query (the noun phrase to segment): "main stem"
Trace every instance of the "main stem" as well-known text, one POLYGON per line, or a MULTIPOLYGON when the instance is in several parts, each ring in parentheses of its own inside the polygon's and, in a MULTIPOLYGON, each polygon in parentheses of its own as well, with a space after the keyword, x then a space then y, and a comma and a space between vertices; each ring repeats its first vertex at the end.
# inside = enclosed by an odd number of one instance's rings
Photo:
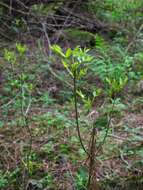
POLYGON ((96 154, 95 156, 96 148, 96 133, 97 135, 95 126, 93 123, 93 127, 91 137, 91 143, 90 150, 89 165, 89 176, 87 185, 87 189, 90 190, 99 190, 99 188, 96 176, 96 162, 95 158, 96 154))
POLYGON ((89 156, 89 154, 85 148, 83 143, 82 140, 80 132, 79 119, 78 111, 77 100, 77 92, 76 77, 76 71, 74 72, 73 81, 74 88, 73 91, 74 99, 75 113, 76 127, 79 139, 80 143, 82 147, 82 148, 87 155, 89 156))
POLYGON ((89 175, 88 183, 87 188, 90 190, 99 190, 99 187, 98 187, 96 179, 93 179, 94 177, 96 178, 95 171, 94 173, 95 165, 95 143, 96 145, 95 140, 96 142, 95 137, 96 132, 95 131, 95 127, 93 127, 92 135, 92 139, 90 152, 89 152, 86 150, 81 137, 79 122, 78 108, 77 103, 77 93, 76 76, 76 71, 74 72, 73 83, 74 87, 73 92, 74 97, 75 113, 76 126, 79 139, 80 143, 82 147, 82 148, 88 156, 90 158, 89 175))

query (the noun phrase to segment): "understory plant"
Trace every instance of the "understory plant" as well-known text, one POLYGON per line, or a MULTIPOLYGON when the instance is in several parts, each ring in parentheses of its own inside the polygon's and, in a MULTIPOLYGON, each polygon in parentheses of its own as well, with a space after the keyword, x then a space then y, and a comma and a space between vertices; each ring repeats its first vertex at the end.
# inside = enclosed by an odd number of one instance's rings
MULTIPOLYGON (((111 58, 107 60, 105 59, 97 60, 94 56, 89 53, 90 50, 86 48, 83 49, 78 46, 73 49, 69 48, 64 52, 61 47, 57 45, 53 45, 51 48, 60 58, 63 65, 67 72, 70 76, 72 80, 73 89, 72 90, 74 99, 75 117, 77 133, 79 138, 80 143, 82 148, 86 154, 89 161, 88 170, 88 179, 86 183, 86 190, 99 190, 99 186, 97 181, 96 168, 97 170, 96 161, 96 157, 100 151, 106 140, 110 127, 110 123, 113 116, 114 108, 115 107, 118 93, 122 91, 128 81, 129 71, 131 71, 130 66, 131 68, 132 59, 125 57, 125 63, 120 65, 112 64, 111 58), (106 95, 106 100, 110 100, 111 106, 110 110, 107 114, 107 120, 105 130, 105 134, 103 138, 97 146, 97 129, 100 128, 98 120, 100 119, 100 116, 96 116, 93 118, 92 131, 90 135, 90 141, 88 149, 85 146, 81 134, 79 120, 78 101, 80 96, 85 104, 86 98, 89 102, 89 100, 79 88, 77 84, 83 77, 87 75, 88 67, 94 63, 96 65, 95 70, 95 75, 99 72, 99 76, 103 81, 105 85, 105 89, 103 89, 106 95)), ((97 90, 92 93, 94 98, 100 95, 101 91, 97 87, 97 90)))
POLYGON ((8 80, 9 80, 9 88, 11 88, 13 92, 12 95, 16 97, 14 97, 15 103, 17 100, 18 104, 18 114, 20 111, 20 123, 22 127, 24 127, 29 135, 29 143, 27 152, 26 157, 27 158, 22 160, 22 161, 24 165, 24 169, 23 178, 22 188, 25 189, 30 173, 30 159, 32 147, 32 134, 31 130, 29 126, 29 113, 31 105, 32 99, 33 83, 29 81, 28 80, 28 75, 26 72, 25 60, 26 56, 27 48, 26 46, 19 43, 16 43, 15 49, 14 51, 6 49, 4 51, 4 57, 6 61, 10 64, 10 67, 11 73, 8 80))
POLYGON ((94 185, 94 189, 97 190, 99 189, 96 178, 96 174, 94 172, 93 174, 95 167, 95 156, 94 158, 95 150, 95 142, 96 136, 95 138, 96 132, 95 128, 93 129, 91 137, 91 144, 89 149, 86 148, 83 142, 81 135, 79 123, 78 101, 77 95, 79 95, 81 98, 82 96, 82 95, 81 91, 77 89, 77 81, 81 79, 82 77, 86 75, 87 71, 86 63, 89 62, 91 62, 93 58, 92 56, 88 54, 89 49, 82 49, 79 47, 78 46, 74 49, 68 48, 65 53, 62 50, 58 45, 53 45, 52 48, 52 50, 58 54, 61 58, 61 61, 64 67, 67 71, 72 79, 73 83, 73 93, 74 101, 75 115, 76 127, 79 140, 82 148, 87 155, 87 156, 89 159, 89 179, 86 186, 90 190, 94 185), (94 174, 94 178, 93 176, 94 174), (92 177, 92 181, 91 179, 92 177))

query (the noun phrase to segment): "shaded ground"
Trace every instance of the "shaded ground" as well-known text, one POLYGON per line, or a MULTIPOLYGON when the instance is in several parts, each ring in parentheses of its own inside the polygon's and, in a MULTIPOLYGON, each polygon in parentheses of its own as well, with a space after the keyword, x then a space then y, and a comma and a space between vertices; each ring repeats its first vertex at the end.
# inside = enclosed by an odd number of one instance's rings
MULTIPOLYGON (((52 187, 49 189, 74 189, 75 184, 79 184, 77 170, 86 165, 86 157, 83 151, 80 147, 76 133, 74 122, 72 106, 69 104, 63 106, 55 104, 54 108, 50 106, 31 108, 31 116, 30 127, 32 131, 32 140, 31 167, 31 172, 29 180, 29 188, 34 190, 34 186, 40 187, 52 187), (45 176, 48 176, 46 182, 44 183, 45 176)), ((139 113, 134 111, 136 106, 131 103, 130 106, 132 109, 130 112, 122 111, 122 115, 119 119, 113 118, 111 124, 111 130, 99 156, 98 155, 97 174, 99 181, 110 180, 111 186, 123 186, 123 187, 130 186, 130 181, 138 185, 142 184, 142 175, 143 143, 142 139, 143 133, 143 124, 142 109, 139 113), (122 182, 122 185, 118 181, 122 182)), ((29 136, 26 129, 22 127, 18 120, 19 118, 13 120, 13 115, 11 112, 11 116, 7 117, 4 125, 0 130, 0 149, 1 153, 0 158, 0 168, 6 172, 10 171, 14 171, 17 173, 15 182, 13 181, 15 177, 10 177, 11 181, 9 185, 13 189, 17 189, 18 181, 21 180, 22 170, 20 170, 24 167, 25 157, 24 153, 29 142, 29 136)), ((81 117, 82 129, 82 138, 88 147, 90 126, 87 126, 87 117, 81 117)), ((98 139, 102 138, 105 130, 100 130, 98 133, 98 139)))

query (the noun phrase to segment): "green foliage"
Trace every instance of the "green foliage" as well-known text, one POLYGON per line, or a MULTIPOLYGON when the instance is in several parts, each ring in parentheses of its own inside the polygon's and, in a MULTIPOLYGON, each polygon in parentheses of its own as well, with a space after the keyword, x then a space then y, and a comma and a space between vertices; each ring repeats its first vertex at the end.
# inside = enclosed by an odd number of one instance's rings
POLYGON ((111 78, 106 78, 106 81, 107 85, 109 88, 108 92, 110 97, 114 96, 115 94, 121 92, 121 91, 126 84, 128 80, 128 78, 127 77, 123 78, 120 77, 119 79, 112 78, 110 79, 111 78))
POLYGON ((50 141, 42 147, 42 151, 46 152, 47 154, 52 155, 54 152, 54 143, 51 141, 50 141))
POLYGON ((4 88, 4 90, 16 99, 15 104, 15 109, 20 108, 21 104, 21 100, 24 102, 22 103, 26 110, 26 106, 30 100, 31 97, 30 97, 34 87, 34 84, 32 83, 31 76, 26 71, 25 63, 26 61, 26 54, 27 48, 26 46, 19 43, 16 43, 16 47, 15 45, 16 50, 14 51, 6 49, 4 51, 4 58, 8 63, 10 66, 9 70, 7 71, 5 71, 5 75, 7 75, 7 82, 4 88), (9 73, 10 71, 10 75, 9 73))
POLYGON ((100 54, 96 57, 95 57, 93 61, 89 63, 90 68, 94 75, 100 78, 105 87, 106 91, 110 97, 111 97, 121 91, 126 85, 129 79, 134 79, 136 76, 136 72, 134 72, 132 67, 134 63, 134 58, 124 53, 122 49, 115 47, 117 48, 113 50, 114 52, 116 57, 114 58, 112 54, 111 55, 109 50, 104 51, 100 50, 99 53, 100 54))
MULTIPOLYGON (((78 46, 72 50, 73 49, 69 48, 64 53, 60 46, 56 45, 54 45, 50 48, 57 54, 60 55, 61 59, 61 61, 64 67, 73 79, 75 77, 77 81, 87 74, 87 64, 92 62, 94 57, 88 53, 89 51, 89 49, 85 48, 83 49, 78 46)), ((101 94, 101 89, 99 88, 94 88, 94 90, 92 94, 92 98, 86 97, 79 88, 76 92, 80 98, 81 98, 84 103, 85 107, 87 110, 91 109, 91 107, 93 103, 95 98, 101 94)))
POLYGON ((108 44, 102 36, 98 34, 95 35, 96 42, 95 47, 99 49, 106 50, 107 49, 109 45, 108 44))
MULTIPOLYGON (((39 98, 31 95, 35 90, 38 82, 37 77, 41 71, 39 66, 35 63, 31 64, 31 60, 29 59, 27 55, 28 49, 25 45, 18 43, 17 43, 15 47, 12 49, 5 49, 4 52, 4 60, 6 60, 5 64, 3 66, 2 64, 3 72, 3 77, 5 78, 5 82, 3 84, 3 92, 1 98, 3 106, 2 113, 5 118, 8 113, 9 115, 10 109, 15 110, 13 116, 19 115, 21 108, 21 100, 23 100, 23 105, 24 111, 26 114, 26 110, 29 109, 32 101, 36 103, 37 101, 48 105, 47 100, 50 103, 51 100, 43 94, 43 97, 39 98), (3 93, 7 95, 3 97, 3 93), (11 103, 7 105, 7 101, 8 103, 10 101, 11 103)), ((9 124, 10 126, 10 121, 9 124)))
POLYGON ((50 97, 50 96, 48 92, 43 92, 40 98, 39 99, 40 102, 45 106, 50 105, 54 103, 56 102, 54 101, 57 101, 50 97))
POLYGON ((26 46, 19 43, 16 43, 16 48, 18 52, 20 55, 21 56, 25 54, 26 50, 26 46))
POLYGON ((16 62, 16 56, 14 51, 10 51, 6 49, 4 51, 4 58, 9 62, 13 64, 16 62))
POLYGON ((71 151, 71 147, 67 144, 61 144, 59 148, 60 148, 60 152, 63 154, 68 155, 68 153, 71 151))
POLYGON ((6 188, 8 184, 8 181, 5 174, 1 171, 0 172, 0 189, 6 188))
POLYGON ((43 187, 51 187, 51 189, 54 185, 54 179, 52 174, 48 173, 49 174, 45 175, 42 179, 41 178, 39 182, 41 183, 43 187))
POLYGON ((41 131, 43 127, 44 128, 46 129, 52 127, 58 129, 62 129, 72 127, 73 123, 66 115, 66 114, 67 113, 63 114, 56 110, 57 111, 51 112, 50 112, 37 116, 33 117, 33 119, 32 120, 38 123, 39 123, 39 124, 41 128, 41 131))
MULTIPOLYGON (((16 190, 23 189, 22 185, 24 177, 29 178, 27 182, 27 189, 61 189, 66 181, 79 190, 86 190, 88 176, 88 172, 84 167, 80 167, 79 163, 86 158, 86 154, 80 145, 79 139, 76 135, 73 106, 73 79, 76 78, 77 88, 76 95, 78 95, 79 119, 81 134, 85 147, 88 147, 90 142, 91 125, 96 116, 96 110, 98 115, 95 124, 97 132, 97 146, 103 143, 107 132, 107 139, 96 157, 102 165, 97 165, 97 169, 101 175, 103 179, 110 178, 112 182, 105 182, 105 190, 119 188, 123 185, 118 185, 119 174, 123 176, 125 182, 125 175, 129 176, 133 182, 143 181, 142 177, 133 178, 132 175, 140 173, 143 166, 142 159, 143 155, 142 140, 142 116, 143 102, 142 93, 132 93, 140 83, 138 81, 143 79, 142 26, 142 13, 143 1, 139 0, 91 0, 79 6, 75 15, 73 10, 62 27, 56 28, 56 32, 50 32, 46 38, 52 43, 55 39, 59 39, 59 45, 53 45, 51 48, 56 55, 52 53, 52 59, 45 54, 47 46, 47 41, 45 49, 45 40, 35 37, 40 34, 41 28, 39 22, 46 23, 49 30, 53 30, 56 22, 47 20, 51 15, 51 17, 60 10, 65 10, 64 4, 59 2, 48 4, 31 5, 27 23, 23 18, 12 16, 12 22, 8 14, 3 18, 4 8, 0 7, 0 14, 1 31, 0 35, 10 35, 5 32, 5 27, 11 23, 10 32, 16 32, 22 41, 26 41, 27 45, 19 43, 13 44, 13 42, 1 41, 0 68, 0 115, 1 119, 0 124, 1 149, 0 162, 1 169, 0 174, 0 189, 12 189, 16 190), (31 130, 33 143, 31 153, 28 157, 30 136, 24 128, 25 124, 21 111, 27 116, 28 121, 32 118, 28 125, 31 130), (50 87, 54 85, 58 88, 58 93, 50 91, 50 87), (68 28, 71 20, 71 24, 80 25, 79 28, 68 28), (32 30, 34 38, 32 44, 29 38, 29 34, 32 30), (87 14, 87 23, 80 22, 81 17, 85 18, 87 14), (112 115, 111 126, 107 126, 110 120, 110 115, 112 115), (29 27, 27 32, 27 24, 31 23, 29 27), (30 176, 25 176, 28 170, 30 176), (70 177, 71 183, 67 173, 71 173, 70 177), (65 161, 62 156, 66 156, 67 160, 65 161), (24 35, 20 31, 26 31, 24 35), (56 60, 55 64, 50 60, 56 60), (84 13, 80 12, 84 8, 84 13), (39 45, 37 49, 37 40, 39 45), (59 65, 59 59, 62 65, 59 65), (29 162, 26 161, 29 156, 29 162), (124 93, 120 92, 125 89, 124 93), (91 49, 83 48, 90 47, 91 49)), ((64 16, 58 18, 63 25, 64 16)), ((135 189, 136 185, 130 185, 128 189, 135 189)))
POLYGON ((86 190, 87 182, 88 178, 88 174, 87 170, 83 167, 79 168, 79 169, 76 175, 75 180, 75 185, 78 190, 86 190))
MULTIPOLYGON (((105 48, 104 52, 101 48, 105 44, 101 41, 103 40, 98 40, 99 42, 98 43, 99 51, 102 55, 98 57, 94 57, 89 54, 86 54, 90 51, 87 49, 82 50, 81 48, 77 47, 73 50, 69 48, 67 49, 65 53, 62 50, 58 45, 54 45, 52 46, 52 50, 61 56, 63 65, 71 76, 74 77, 74 73, 79 80, 82 76, 86 75, 88 66, 90 67, 90 69, 94 74, 94 75, 99 77, 103 83, 106 90, 107 91, 103 90, 108 94, 109 97, 113 97, 114 95, 119 93, 126 85, 128 81, 128 79, 134 78, 134 75, 136 75, 132 70, 133 61, 133 57, 130 56, 125 54, 120 48, 116 48, 115 51, 116 52, 118 57, 114 59, 108 55, 109 50, 108 52, 105 48), (120 55, 121 57, 118 56, 120 55)), ((85 97, 81 91, 76 92, 83 100, 87 105, 87 107, 91 107, 91 105, 93 101, 89 99, 90 98, 85 98, 85 97)), ((95 97, 100 95, 101 91, 101 90, 97 88, 93 93, 93 100, 94 100, 95 97)))
POLYGON ((135 63, 134 67, 136 72, 138 72, 141 76, 142 79, 143 77, 143 53, 141 52, 139 52, 135 54, 134 57, 135 63))
POLYGON ((121 98, 116 98, 114 101, 114 107, 112 110, 113 99, 112 101, 111 99, 112 103, 108 105, 103 109, 103 113, 106 114, 110 113, 112 111, 113 114, 116 114, 116 116, 121 116, 123 112, 124 111, 128 108, 127 107, 123 102, 122 104, 121 98))
POLYGON ((138 10, 142 7, 143 3, 143 2, 139 0, 133 1, 135 0, 119 0, 121 1, 115 0, 103 0, 102 2, 98 0, 97 0, 95 4, 95 0, 92 0, 89 4, 89 10, 95 13, 100 17, 103 19, 105 19, 109 22, 128 22, 130 21, 132 25, 133 21, 133 18, 140 18, 139 14, 136 13, 136 10, 138 10), (104 11, 102 11, 103 9, 104 7, 104 11))
POLYGON ((65 68, 71 76, 73 78, 75 74, 78 79, 79 79, 85 75, 87 71, 86 67, 85 69, 84 66, 85 64, 92 61, 93 57, 91 55, 87 54, 89 51, 90 50, 85 48, 83 49, 82 49, 78 46, 72 50, 71 48, 68 48, 65 53, 62 51, 61 47, 57 45, 54 45, 51 47, 54 52, 61 56, 62 59, 61 60, 62 63, 65 68))
POLYGON ((38 190, 42 190, 44 188, 53 188, 54 186, 53 176, 50 174, 45 175, 43 178, 42 178, 38 180, 37 179, 33 179, 29 180, 30 188, 32 185, 32 188, 36 188, 37 189, 38 187, 38 190))

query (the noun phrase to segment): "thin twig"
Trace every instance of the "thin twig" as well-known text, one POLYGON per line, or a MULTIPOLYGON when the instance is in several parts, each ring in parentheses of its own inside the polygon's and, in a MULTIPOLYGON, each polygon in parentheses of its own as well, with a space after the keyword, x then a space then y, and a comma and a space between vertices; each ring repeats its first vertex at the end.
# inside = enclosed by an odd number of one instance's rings
POLYGON ((107 123, 105 135, 102 141, 97 148, 96 155, 97 155, 100 150, 100 149, 104 144, 108 135, 109 129, 110 129, 110 125, 112 118, 112 114, 115 104, 115 99, 116 101, 115 97, 112 104, 112 107, 108 117, 108 123, 107 123))
POLYGON ((7 103, 0 106, 1 109, 3 109, 3 108, 8 106, 13 103, 18 96, 19 96, 20 92, 18 93, 17 94, 17 95, 7 103))
POLYGON ((50 58, 52 54, 51 50, 50 46, 51 48, 51 43, 47 32, 46 29, 46 24, 44 23, 42 23, 43 31, 44 31, 47 42, 48 46, 48 52, 49 50, 48 55, 50 58))

